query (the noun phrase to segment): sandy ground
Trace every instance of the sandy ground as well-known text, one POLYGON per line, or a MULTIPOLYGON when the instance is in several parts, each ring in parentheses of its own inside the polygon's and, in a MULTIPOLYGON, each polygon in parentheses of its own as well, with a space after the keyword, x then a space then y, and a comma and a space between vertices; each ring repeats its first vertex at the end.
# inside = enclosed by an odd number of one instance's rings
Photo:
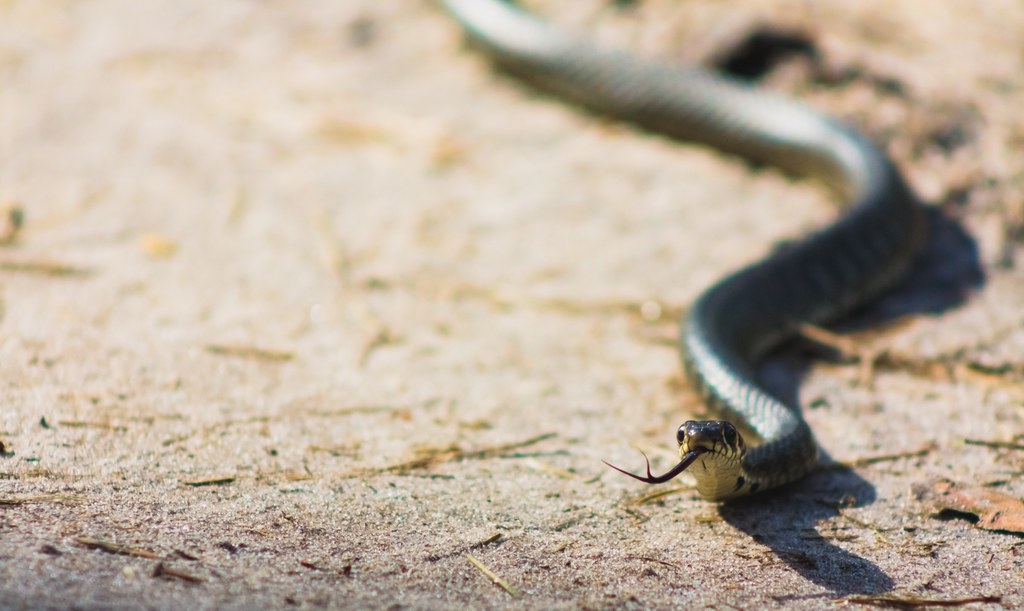
POLYGON ((858 125, 888 148, 935 211, 930 245, 908 282, 862 317, 877 323, 851 337, 841 359, 798 345, 765 364, 765 376, 780 392, 798 396, 825 452, 856 467, 824 470, 782 491, 728 506, 708 504, 683 482, 650 489, 607 470, 601 458, 638 469, 643 448, 661 469, 672 462, 675 426, 701 411, 680 374, 674 342, 677 318, 699 291, 719 276, 832 219, 836 211, 821 190, 770 171, 581 114, 492 73, 432 3, 418 0, 269 1, 234 0, 8 0, 0 3, 0 397, 0 608, 155 608, 331 607, 420 608, 822 607, 881 596, 990 601, 977 607, 1024 606, 1024 539, 938 510, 935 482, 945 479, 1015 498, 1024 497, 1024 278, 1021 243, 1024 232, 1024 6, 1015 0, 956 3, 804 0, 538 3, 554 20, 621 46, 683 61, 713 61, 753 27, 770 26, 808 36, 819 60, 783 62, 764 81, 858 125))

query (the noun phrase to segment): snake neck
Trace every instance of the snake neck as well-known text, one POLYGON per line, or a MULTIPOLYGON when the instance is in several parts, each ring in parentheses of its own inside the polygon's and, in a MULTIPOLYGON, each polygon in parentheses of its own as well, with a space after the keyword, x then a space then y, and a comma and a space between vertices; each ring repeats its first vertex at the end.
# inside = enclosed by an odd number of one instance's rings
POLYGON ((717 458, 712 455, 703 455, 704 463, 691 465, 689 471, 695 476, 698 493, 708 500, 719 501, 764 491, 799 479, 814 469, 818 462, 818 447, 811 431, 797 408, 789 406, 766 392, 758 384, 751 365, 732 352, 710 354, 709 329, 684 327, 683 350, 684 369, 710 412, 734 424, 743 434, 746 447, 739 460, 717 458))

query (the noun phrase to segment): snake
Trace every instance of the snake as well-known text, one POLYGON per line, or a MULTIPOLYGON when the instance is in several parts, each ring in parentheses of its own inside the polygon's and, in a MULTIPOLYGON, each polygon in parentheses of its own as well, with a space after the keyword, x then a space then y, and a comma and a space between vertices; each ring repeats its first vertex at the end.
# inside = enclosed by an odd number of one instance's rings
POLYGON ((705 145, 756 164, 820 182, 844 205, 836 221, 744 268, 731 273, 699 294, 682 319, 679 344, 684 370, 715 420, 689 420, 675 434, 680 461, 662 476, 652 474, 648 459, 646 475, 638 475, 605 462, 609 467, 649 484, 664 483, 686 470, 694 477, 698 494, 709 501, 724 501, 775 488, 804 477, 819 465, 819 446, 795 399, 787 402, 771 392, 758 380, 757 366, 771 351, 799 335, 803 326, 831 324, 890 289, 907 275, 924 239, 925 210, 892 160, 857 129, 791 99, 708 69, 639 57, 627 51, 607 48, 570 33, 508 0, 439 0, 442 7, 460 24, 471 47, 483 53, 494 66, 542 92, 600 115, 611 117, 670 138, 705 145))

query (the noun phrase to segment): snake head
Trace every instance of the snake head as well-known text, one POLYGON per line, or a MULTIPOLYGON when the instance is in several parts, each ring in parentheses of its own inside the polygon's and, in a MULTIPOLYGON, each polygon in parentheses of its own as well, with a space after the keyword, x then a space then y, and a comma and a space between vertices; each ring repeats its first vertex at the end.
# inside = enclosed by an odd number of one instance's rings
POLYGON ((684 456, 694 451, 700 451, 715 454, 734 461, 741 461, 746 452, 746 447, 743 438, 734 425, 726 421, 696 421, 690 420, 680 426, 677 432, 677 441, 679 445, 679 456, 684 456))
MULTIPOLYGON (((734 425, 725 421, 686 421, 677 431, 677 440, 679 447, 680 462, 663 475, 655 475, 651 472, 650 463, 645 454, 646 468, 646 475, 637 475, 604 461, 607 466, 637 480, 652 484, 665 483, 680 474, 703 455, 709 454, 714 457, 714 464, 728 464, 731 473, 739 470, 739 466, 745 453, 745 443, 734 425)), ((705 493, 702 488, 702 482, 706 480, 703 474, 709 470, 705 463, 697 476, 698 482, 698 490, 703 495, 713 500, 723 497, 716 488, 714 493, 705 493)), ((744 480, 740 477, 737 489, 742 485, 744 480)))

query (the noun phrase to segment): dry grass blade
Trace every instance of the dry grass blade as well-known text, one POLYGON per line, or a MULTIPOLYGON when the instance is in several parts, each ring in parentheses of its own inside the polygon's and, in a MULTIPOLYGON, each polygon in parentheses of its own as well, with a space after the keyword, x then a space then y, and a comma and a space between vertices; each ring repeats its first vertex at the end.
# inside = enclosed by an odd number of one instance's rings
POLYGON ((486 538, 471 545, 470 544, 470 549, 476 549, 495 543, 502 541, 503 537, 502 533, 496 533, 486 538))
POLYGON ((513 597, 517 597, 519 594, 508 582, 499 576, 492 570, 474 556, 467 554, 467 560, 494 583, 500 587, 513 597))
POLYGON ((905 452, 866 457, 845 461, 840 461, 827 466, 826 468, 840 469, 861 467, 873 464, 897 460, 924 456, 938 448, 935 443, 930 443, 918 449, 905 452))
POLYGON ((526 466, 537 471, 549 474, 564 479, 571 479, 575 478, 576 474, 572 472, 555 466, 545 462, 534 459, 527 459, 526 466))
POLYGON ((1024 450, 1024 444, 1014 442, 973 439, 968 438, 963 440, 966 445, 971 445, 982 446, 992 448, 1018 450, 1024 450))
POLYGON ((118 432, 125 432, 129 430, 127 426, 115 425, 103 422, 95 422, 76 420, 60 420, 56 423, 60 426, 71 428, 92 428, 115 431, 118 432))
POLYGON ((47 261, 0 261, 0 271, 23 273, 56 277, 83 277, 92 274, 91 270, 66 264, 47 261))
POLYGON ((371 473, 403 473, 411 470, 420 469, 448 462, 463 460, 479 460, 495 457, 510 451, 530 446, 543 441, 556 437, 558 433, 546 433, 519 442, 515 442, 472 450, 463 450, 457 447, 436 448, 429 451, 420 457, 393 465, 369 471, 371 473))
POLYGON ((250 346, 239 346, 229 345, 209 344, 204 347, 210 354, 271 362, 285 362, 294 359, 294 354, 289 352, 268 350, 250 346))
POLYGON ((37 494, 18 497, 0 497, 0 505, 19 505, 37 503, 44 503, 53 502, 67 504, 75 504, 81 502, 81 498, 73 495, 63 494, 37 494))
POLYGON ((634 500, 629 504, 636 505, 643 505, 660 500, 666 497, 694 490, 694 486, 681 486, 664 490, 660 490, 644 495, 634 500))
POLYGON ((473 459, 481 459, 493 457, 509 451, 524 448, 549 439, 556 437, 558 433, 545 433, 522 441, 499 445, 466 452, 463 455, 464 458, 473 459))

